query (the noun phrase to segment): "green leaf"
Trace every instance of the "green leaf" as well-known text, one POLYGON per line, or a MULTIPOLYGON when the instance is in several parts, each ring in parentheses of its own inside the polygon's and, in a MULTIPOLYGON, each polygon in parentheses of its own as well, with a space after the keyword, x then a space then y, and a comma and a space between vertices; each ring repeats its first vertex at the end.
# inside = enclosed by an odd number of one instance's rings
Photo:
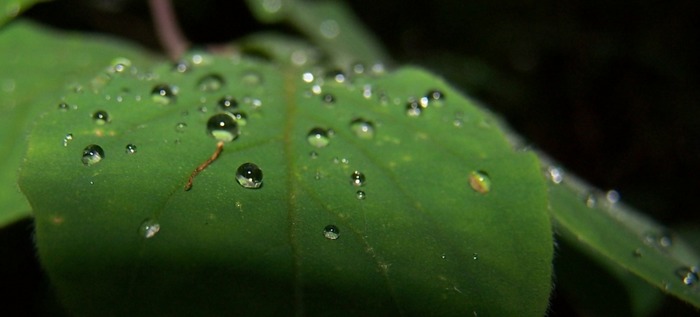
POLYGON ((0 130, 0 170, 0 228, 30 214, 30 209, 26 200, 17 187, 18 171, 22 158, 26 151, 26 136, 38 114, 45 111, 56 109, 60 101, 54 92, 64 89, 65 85, 82 78, 91 78, 96 71, 105 67, 114 56, 130 57, 146 66, 149 56, 139 52, 132 46, 112 40, 107 42, 103 38, 49 31, 27 22, 18 20, 0 30, 0 47, 9 48, 0 51, 0 130), (47 52, 51 54, 48 59, 47 52))
POLYGON ((651 284, 695 306, 700 308, 700 292, 698 288, 698 266, 700 256, 683 241, 652 220, 617 201, 613 193, 602 193, 570 175, 563 176, 563 170, 551 165, 548 170, 552 180, 549 184, 550 205, 557 232, 572 245, 577 245, 596 257, 602 257, 601 262, 611 261, 621 268, 634 274, 651 284))
POLYGON ((104 72, 78 93, 67 89, 61 97, 74 108, 63 112, 53 107, 39 119, 32 135, 19 183, 36 213, 36 235, 40 258, 63 302, 75 314, 98 314, 107 311, 119 315, 189 315, 422 316, 507 315, 540 316, 546 311, 551 284, 552 239, 544 182, 534 153, 513 150, 491 116, 444 82, 419 69, 408 67, 387 74, 366 72, 343 77, 320 72, 313 64, 297 68, 240 56, 221 57, 196 54, 189 57, 187 71, 181 73, 168 63, 146 73, 135 66, 121 72, 104 72), (183 189, 194 169, 213 155, 218 142, 206 132, 207 121, 218 112, 218 101, 229 94, 238 101, 238 110, 248 115, 245 123, 238 121, 240 133, 194 180, 190 192, 183 189), (245 188, 237 183, 237 168, 250 161, 262 169, 262 187, 255 189, 245 188), (443 97, 429 101, 417 117, 407 116, 407 101, 418 102, 432 90, 441 92, 443 97), (103 149, 103 160, 82 160, 91 143, 103 149), (151 93, 158 85, 167 85, 176 93, 173 99, 151 93), (328 137, 308 138, 313 128, 328 129, 328 137), (106 111, 108 119, 99 124, 94 118, 97 111, 106 111), (126 147, 130 144, 137 146, 132 154, 126 147), (65 134, 74 136, 64 144, 65 134))
POLYGON ((36 4, 40 0, 0 0, 0 26, 2 26, 8 22, 15 18, 23 11, 36 4))

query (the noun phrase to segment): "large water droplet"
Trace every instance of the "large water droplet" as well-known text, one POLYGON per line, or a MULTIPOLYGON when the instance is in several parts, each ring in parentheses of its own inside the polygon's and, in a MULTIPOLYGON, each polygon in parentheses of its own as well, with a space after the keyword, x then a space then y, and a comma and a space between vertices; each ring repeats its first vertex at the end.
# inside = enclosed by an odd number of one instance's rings
POLYGON ((370 139, 374 137, 374 127, 373 123, 364 119, 360 118, 355 118, 357 119, 352 120, 350 124, 350 128, 355 135, 363 139, 370 139))
POLYGON ((330 141, 328 130, 317 127, 311 129, 307 136, 307 140, 312 146, 320 148, 328 145, 330 141))
POLYGON ((334 225, 327 225, 324 229, 323 231, 324 237, 330 240, 335 240, 339 238, 339 229, 334 225))
POLYGON ((99 145, 91 144, 86 147, 83 151, 82 156, 82 163, 87 166, 90 166, 97 163, 101 161, 105 156, 103 149, 99 145))
POLYGON ((218 74, 210 74, 206 75, 199 80, 197 84, 199 90, 205 92, 212 92, 220 90, 224 86, 225 82, 224 78, 218 74))
POLYGON ((176 98, 176 90, 169 85, 163 84, 159 84, 153 88, 151 93, 153 101, 159 104, 166 105, 170 104, 175 102, 176 98))
POLYGON ((126 144, 125 152, 128 154, 135 154, 137 151, 137 146, 133 144, 128 144, 127 146, 126 144))
POLYGON ((234 98, 230 96, 227 96, 220 99, 217 104, 218 108, 222 111, 230 112, 238 108, 238 101, 234 98))
POLYGON ((686 267, 680 268, 675 271, 676 275, 680 277, 682 282, 686 285, 689 286, 693 286, 697 285, 700 280, 700 279, 698 275, 698 268, 694 266, 692 267, 686 267))
POLYGON ((238 124, 235 119, 231 114, 227 113, 220 113, 210 117, 207 123, 207 132, 211 135, 216 139, 220 141, 230 142, 237 138, 239 131, 238 124))
POLYGON ((236 174, 236 179, 241 186, 245 188, 254 189, 262 187, 263 176, 263 172, 256 164, 250 163, 244 163, 237 169, 236 174))
POLYGON ((486 172, 482 171, 472 171, 469 175, 469 184, 473 190, 482 194, 485 194, 489 192, 491 188, 491 180, 489 176, 486 172))
POLYGON ((160 225, 156 220, 152 219, 146 219, 140 224, 138 232, 141 237, 146 239, 154 237, 160 230, 160 225))
POLYGON ((363 186, 365 183, 365 176, 362 172, 358 171, 354 171, 351 175, 350 177, 351 179, 351 184, 358 187, 363 186))

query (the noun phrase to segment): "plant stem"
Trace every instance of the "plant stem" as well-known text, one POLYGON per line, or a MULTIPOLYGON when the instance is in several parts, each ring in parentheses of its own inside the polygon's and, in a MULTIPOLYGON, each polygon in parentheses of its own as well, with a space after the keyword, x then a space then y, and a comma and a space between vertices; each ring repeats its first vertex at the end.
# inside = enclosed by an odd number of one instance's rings
POLYGON ((164 49, 171 60, 178 60, 188 48, 189 42, 184 35, 178 23, 175 11, 171 0, 149 0, 149 5, 151 9, 151 14, 153 18, 154 27, 157 35, 164 49))

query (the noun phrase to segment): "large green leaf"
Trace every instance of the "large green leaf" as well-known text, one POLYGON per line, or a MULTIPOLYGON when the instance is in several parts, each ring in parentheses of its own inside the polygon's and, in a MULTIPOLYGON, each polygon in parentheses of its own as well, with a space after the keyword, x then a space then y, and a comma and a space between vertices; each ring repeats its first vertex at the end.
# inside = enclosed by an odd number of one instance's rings
POLYGON ((301 315, 364 316, 370 315, 439 316, 537 316, 545 313, 551 284, 552 237, 547 209, 545 185, 536 157, 530 152, 513 150, 491 117, 444 82, 419 69, 408 67, 389 73, 324 74, 313 65, 289 66, 238 56, 220 57, 197 54, 188 57, 186 71, 167 64, 145 73, 134 66, 104 72, 78 92, 67 89, 37 121, 19 183, 35 211, 37 241, 40 258, 62 300, 72 312, 84 314, 147 315, 301 315), (207 121, 217 112, 220 98, 232 95, 247 117, 236 140, 225 144, 221 156, 195 178, 191 191, 183 190, 193 170, 213 154, 218 141, 206 133, 207 121), (262 188, 246 189, 235 180, 238 167, 252 161, 263 171, 262 188), (86 146, 99 144, 104 154, 101 161, 84 160, 86 146), (157 85, 170 85, 176 97, 151 96, 157 85), (330 129, 328 137, 308 138, 313 128, 330 129), (409 100, 418 105, 416 117, 407 115, 409 100), (364 173, 360 184, 352 185, 354 171, 364 173), (95 121, 97 111, 105 111, 109 118, 95 121), (70 105, 66 111, 54 107, 62 101, 70 105), (334 232, 324 232, 329 225, 336 226, 334 232))
POLYGON ((29 205, 17 187, 18 171, 22 158, 26 151, 26 136, 38 114, 44 111, 58 108, 55 91, 61 90, 67 85, 80 79, 92 77, 96 71, 105 67, 114 56, 126 56, 146 66, 149 56, 141 53, 132 46, 113 40, 107 41, 103 38, 81 35, 48 31, 25 21, 16 21, 0 29, 0 47, 5 48, 0 51, 0 129, 0 171, 0 227, 26 216, 30 215, 29 205))
MULTIPOLYGON (((663 227, 647 217, 617 201, 619 198, 615 192, 602 193, 571 175, 564 176, 564 170, 552 164, 546 168, 550 176, 549 189, 551 213, 558 233, 571 244, 596 258, 610 268, 612 262, 618 266, 609 270, 614 274, 621 275, 617 270, 622 269, 633 274, 664 291, 673 295, 695 306, 700 308, 700 297, 698 271, 699 255, 682 240, 663 227)), ((546 157, 543 162, 548 163, 546 157)))

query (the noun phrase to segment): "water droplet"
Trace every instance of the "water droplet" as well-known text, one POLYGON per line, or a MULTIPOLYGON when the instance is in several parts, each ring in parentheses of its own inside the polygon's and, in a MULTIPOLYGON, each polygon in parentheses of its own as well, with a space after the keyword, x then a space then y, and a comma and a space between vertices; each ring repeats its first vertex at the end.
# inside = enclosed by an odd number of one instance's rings
POLYGON ((444 99, 445 98, 444 93, 438 90, 429 90, 423 98, 425 103, 424 107, 431 106, 441 106, 444 99))
POLYGON ((67 103, 63 102, 58 104, 58 109, 62 111, 67 111, 71 108, 70 107, 67 103))
POLYGON ((68 145, 73 139, 73 134, 71 133, 69 133, 65 135, 63 141, 63 145, 64 147, 68 146, 68 145))
POLYGON ((216 139, 220 141, 230 142, 237 138, 239 131, 238 124, 235 119, 231 114, 227 113, 220 113, 210 117, 207 123, 207 132, 211 135, 216 139))
POLYGON ((262 83, 263 81, 263 76, 259 73, 256 71, 246 71, 248 72, 244 73, 242 78, 243 82, 249 85, 258 85, 262 83))
POLYGON ((323 231, 324 237, 330 240, 335 240, 339 238, 339 229, 334 225, 327 225, 324 229, 323 231))
POLYGON ((236 179, 240 185, 245 188, 254 189, 262 187, 263 174, 262 170, 256 165, 252 163, 243 163, 237 170, 236 175, 236 179))
POLYGON ((555 184, 560 184, 563 180, 564 176, 564 172, 559 168, 558 167, 550 166, 548 169, 547 174, 548 172, 548 178, 555 184))
POLYGON ((363 139, 370 139, 374 137, 374 127, 373 123, 364 119, 360 118, 355 118, 357 119, 352 120, 350 124, 350 128, 355 135, 363 139))
POLYGON ((422 108, 418 101, 412 99, 407 102, 406 107, 406 114, 411 117, 417 117, 421 115, 422 109, 422 108))
POLYGON ((489 176, 486 172, 482 171, 472 171, 469 175, 469 183, 472 189, 478 193, 485 194, 489 192, 491 188, 491 180, 489 176))
POLYGON ((588 194, 585 199, 584 202, 588 208, 595 208, 597 204, 597 200, 595 194, 588 194))
POLYGON ((322 97, 323 102, 327 104, 331 104, 335 103, 336 100, 334 95, 330 94, 324 94, 322 97))
POLYGON ((646 244, 664 250, 669 248, 673 246, 673 238, 670 232, 663 232, 659 234, 651 232, 647 232, 644 236, 644 241, 645 239, 646 244))
POLYGON ((472 257, 474 261, 475 260, 478 260, 479 258, 479 254, 477 253, 473 253, 472 257))
POLYGON ((343 72, 339 70, 334 70, 336 71, 331 71, 326 74, 326 77, 337 83, 344 83, 346 80, 346 76, 343 72))
POLYGON ((686 267, 680 268, 675 271, 676 275, 680 277, 682 282, 686 285, 689 286, 693 286, 697 285, 700 280, 700 279, 698 275, 698 268, 695 266, 691 267, 686 267))
POLYGON ((168 85, 164 84, 160 84, 155 86, 152 90, 151 94, 152 96, 152 100, 158 104, 167 105, 175 102, 176 98, 176 89, 168 85))
POLYGON ((156 220, 152 219, 145 219, 141 224, 139 228, 138 232, 141 237, 146 239, 154 237, 160 230, 160 225, 156 220))
POLYGON ((315 151, 311 151, 309 155, 311 157, 309 158, 315 159, 317 158, 319 154, 315 151))
POLYGON ((353 73, 358 74, 363 74, 365 70, 365 65, 361 63, 356 63, 351 66, 353 73))
POLYGON ((90 166, 97 163, 101 161, 105 156, 103 149, 99 145, 91 144, 84 149, 82 153, 82 163, 87 166, 90 166))
POLYGON ((636 248, 633 252, 633 256, 637 258, 639 258, 643 256, 643 252, 641 248, 636 248))
POLYGON ((314 78, 314 75, 310 72, 306 72, 302 74, 302 80, 307 83, 309 83, 313 82, 314 78))
POLYGON ((607 190, 606 197, 607 201, 611 204, 615 204, 615 203, 619 202, 620 198, 620 194, 615 190, 609 190, 608 192, 607 190))
POLYGON ((125 152, 128 154, 135 154, 137 151, 137 146, 133 144, 128 144, 127 146, 126 144, 125 152))
POLYGON ((333 39, 337 37, 340 33, 340 28, 338 24, 335 20, 324 20, 320 25, 319 29, 322 36, 328 39, 333 39))
POLYGON ((236 122, 237 122, 239 126, 243 126, 247 125, 247 115, 243 112, 238 111, 234 112, 231 112, 231 114, 236 122))
POLYGON ((225 82, 224 78, 218 74, 210 74, 206 75, 199 80, 197 84, 199 90, 205 92, 212 92, 220 90, 224 86, 225 82))
POLYGON ((359 189, 356 193, 356 198, 359 200, 364 200, 366 197, 366 193, 364 191, 360 190, 359 189))
POLYGON ((230 112, 238 108, 238 103, 236 99, 230 96, 227 96, 220 99, 217 104, 219 109, 222 111, 226 111, 230 112))
POLYGON ((363 186, 365 183, 365 175, 362 173, 358 171, 354 171, 351 175, 350 177, 351 179, 351 184, 358 187, 363 186))
POLYGON ((314 127, 316 128, 311 129, 307 136, 307 140, 312 146, 320 148, 328 145, 330 141, 329 135, 327 130, 318 127, 314 127))
POLYGON ((116 73, 121 73, 127 70, 131 67, 132 63, 129 59, 122 57, 118 57, 120 58, 115 58, 111 63, 111 70, 116 73))
POLYGON ((189 64, 185 61, 179 61, 173 66, 174 70, 180 73, 184 73, 188 71, 189 69, 189 64))
POLYGON ((282 7, 282 1, 280 0, 263 0, 262 2, 262 6, 264 10, 271 14, 277 13, 282 7))
POLYGON ((372 96, 372 92, 373 90, 371 85, 368 84, 363 86, 362 94, 365 99, 370 99, 372 96))
POLYGON ((178 122, 175 127, 175 131, 179 133, 184 133, 187 127, 187 124, 184 122, 178 122))

